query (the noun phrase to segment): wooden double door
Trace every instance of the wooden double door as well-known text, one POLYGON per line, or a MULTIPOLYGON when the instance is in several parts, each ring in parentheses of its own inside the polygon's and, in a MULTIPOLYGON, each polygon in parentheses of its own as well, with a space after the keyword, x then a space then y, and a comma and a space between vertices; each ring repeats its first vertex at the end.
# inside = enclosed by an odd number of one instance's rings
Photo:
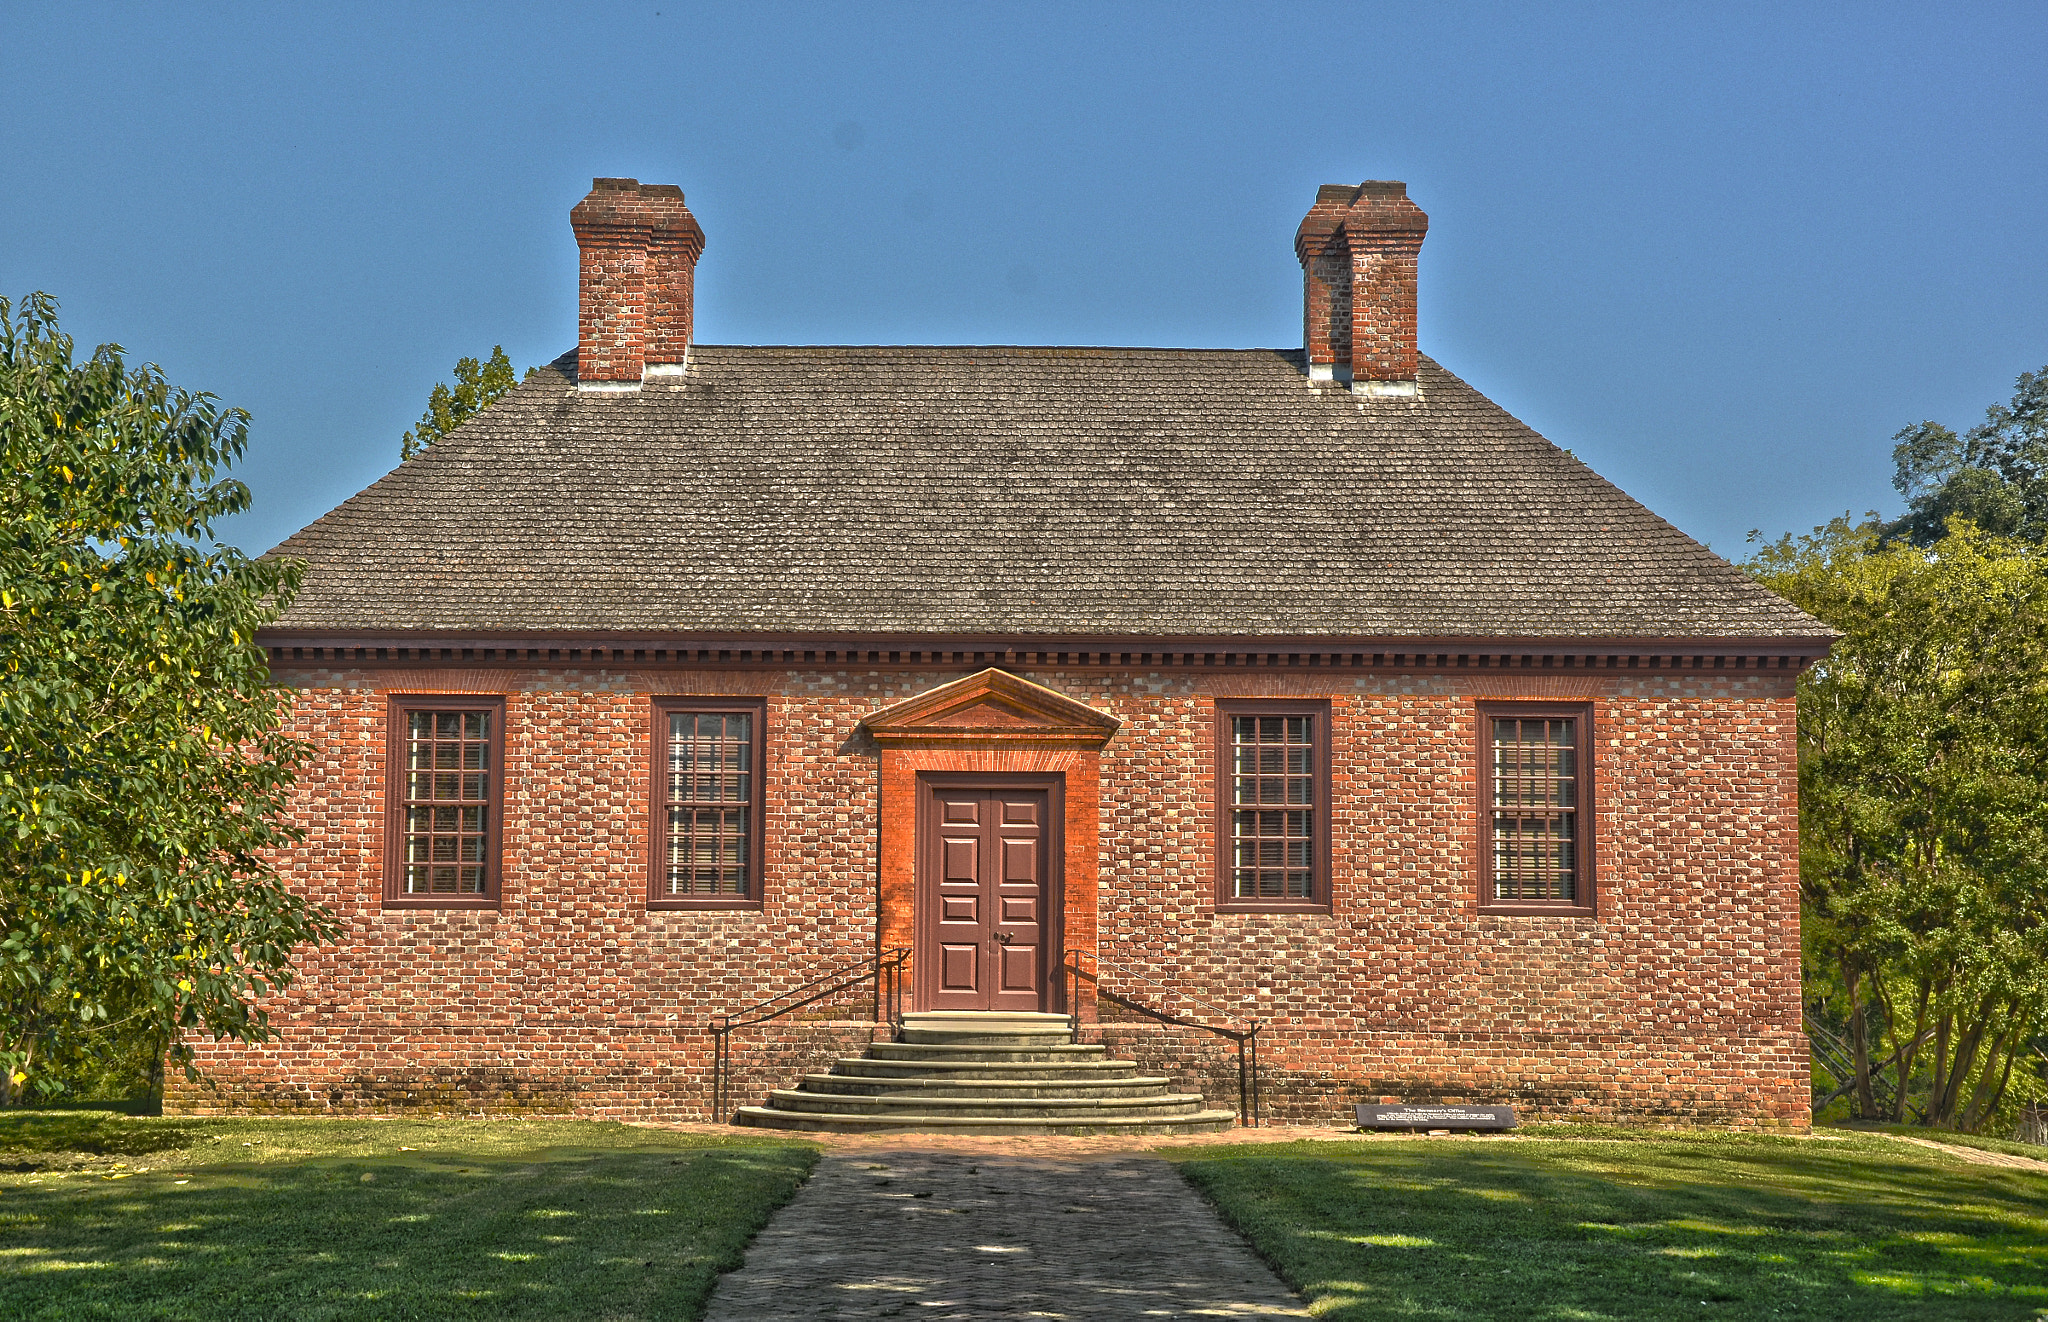
POLYGON ((1056 831, 1051 815, 1057 797, 1050 785, 948 783, 926 784, 917 898, 919 943, 915 999, 919 1009, 1040 1011, 1052 1008, 1051 968, 1058 962, 1056 831))

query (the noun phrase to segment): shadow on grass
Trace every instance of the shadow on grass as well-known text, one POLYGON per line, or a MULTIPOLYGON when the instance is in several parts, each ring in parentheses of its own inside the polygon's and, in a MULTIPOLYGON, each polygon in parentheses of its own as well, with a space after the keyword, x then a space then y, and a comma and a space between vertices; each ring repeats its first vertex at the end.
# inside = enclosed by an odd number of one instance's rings
POLYGON ((0 1113, 0 1170, 41 1169, 69 1154, 138 1156, 190 1147, 200 1137, 197 1128, 164 1123, 139 1126, 130 1122, 133 1111, 111 1106, 42 1111, 29 1110, 0 1113), (24 1156, 40 1159, 6 1164, 6 1158, 24 1156))
POLYGON ((1325 1315, 1334 1318, 1529 1319, 1800 1318, 2028 1318, 2048 1304, 2048 1176, 1900 1157, 1896 1144, 1719 1138, 1513 1145, 1495 1143, 1311 1144, 1175 1157, 1186 1174, 1325 1315))
POLYGON ((697 1318, 719 1272, 736 1267, 749 1239, 802 1181, 816 1155, 804 1147, 727 1147, 656 1151, 547 1150, 509 1158, 430 1153, 385 1160, 346 1158, 273 1164, 223 1164, 113 1178, 91 1174, 10 1187, 0 1203, 0 1315, 12 1318, 697 1318))

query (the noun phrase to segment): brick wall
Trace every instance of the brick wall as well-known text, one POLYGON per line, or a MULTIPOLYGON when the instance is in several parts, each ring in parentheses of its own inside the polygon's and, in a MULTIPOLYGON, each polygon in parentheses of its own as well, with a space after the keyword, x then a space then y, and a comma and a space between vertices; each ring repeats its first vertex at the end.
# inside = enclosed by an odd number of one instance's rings
MULTIPOLYGON (((1791 673, 1710 669, 1559 673, 1259 669, 1116 672, 1019 667, 1020 672, 1124 722, 1099 755, 1099 953, 1105 984, 1186 1014, 1194 997, 1260 1020, 1268 1118, 1334 1123, 1359 1099, 1513 1102, 1540 1116, 1804 1126, 1808 1075, 1798 996, 1795 773, 1791 673), (1476 702, 1522 699, 1592 703, 1599 913, 1591 918, 1500 916, 1477 911, 1476 702), (1323 915, 1216 912, 1213 700, 1310 695, 1332 703, 1332 912, 1323 915)), ((264 1047, 203 1046, 208 1086, 172 1085, 168 1109, 562 1111, 601 1116, 705 1116, 712 1017, 868 954, 877 932, 877 749, 856 732, 861 717, 963 674, 930 669, 315 669, 281 673, 301 690, 295 724, 322 752, 298 791, 307 839, 282 862, 286 873, 345 922, 339 945, 301 954, 301 980, 271 1007, 280 1040, 264 1047), (392 693, 494 692, 507 695, 503 902, 494 913, 381 909, 386 701, 392 693), (767 697, 766 898, 760 910, 649 911, 646 906, 651 695, 726 693, 767 697)), ((753 1101, 867 1040, 868 1006, 851 998, 810 1018, 737 1038, 738 1096, 753 1101)), ((1130 1021, 1089 1028, 1164 1073, 1201 1084, 1217 1105, 1235 1104, 1235 1049, 1199 1034, 1130 1021)))

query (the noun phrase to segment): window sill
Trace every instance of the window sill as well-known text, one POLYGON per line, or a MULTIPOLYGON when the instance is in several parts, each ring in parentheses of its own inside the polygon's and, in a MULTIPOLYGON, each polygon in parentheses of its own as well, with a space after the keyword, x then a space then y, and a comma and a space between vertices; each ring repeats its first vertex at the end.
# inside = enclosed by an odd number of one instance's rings
POLYGON ((1327 902, 1218 902, 1214 911, 1220 914, 1231 913, 1303 914, 1326 915, 1332 914, 1332 906, 1327 902))
POLYGON ((730 910, 749 910, 758 911, 764 908, 764 901, 756 899, 735 898, 715 899, 682 899, 665 898, 648 900, 647 908, 651 911, 730 910))
POLYGON ((495 897, 481 897, 468 899, 416 896, 387 896, 382 899, 382 907, 387 910, 455 910, 494 911, 500 909, 500 901, 495 897))
POLYGON ((1486 903, 1482 902, 1478 910, 1481 915, 1515 916, 1596 917, 1597 913, 1595 906, 1585 904, 1519 902, 1486 903))

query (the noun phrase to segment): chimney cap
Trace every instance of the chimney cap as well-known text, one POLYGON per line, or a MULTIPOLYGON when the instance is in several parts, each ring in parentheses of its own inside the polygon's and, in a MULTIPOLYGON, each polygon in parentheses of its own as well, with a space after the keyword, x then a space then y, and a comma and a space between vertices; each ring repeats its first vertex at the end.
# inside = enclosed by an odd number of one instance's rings
POLYGON ((641 183, 635 178, 598 177, 592 179, 593 192, 616 192, 637 193, 643 197, 657 197, 683 201, 684 195, 679 186, 672 184, 641 183))
POLYGON ((1388 180, 1366 180, 1357 185, 1327 184, 1318 187, 1316 199, 1316 206, 1333 204, 1347 208, 1364 198, 1406 198, 1406 186, 1404 181, 1388 180))
POLYGON ((632 178, 594 177, 592 191, 571 210, 571 222, 581 242, 644 243, 651 237, 690 246, 693 256, 703 248, 703 231, 686 207, 681 187, 671 184, 643 184, 632 178))
POLYGON ((1372 233, 1427 232, 1428 216, 1407 196, 1405 181, 1367 180, 1357 185, 1323 185, 1318 188, 1315 201, 1296 233, 1296 256, 1306 264, 1310 252, 1331 239, 1340 229, 1352 237, 1372 233))

